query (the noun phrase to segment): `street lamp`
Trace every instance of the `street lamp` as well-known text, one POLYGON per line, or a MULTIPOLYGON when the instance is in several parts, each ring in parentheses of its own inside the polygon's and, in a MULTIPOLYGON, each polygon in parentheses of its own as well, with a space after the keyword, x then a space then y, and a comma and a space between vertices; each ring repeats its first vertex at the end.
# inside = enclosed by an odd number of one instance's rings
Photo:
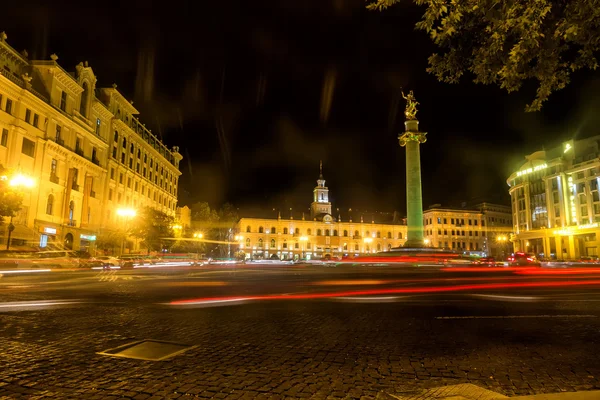
MULTIPOLYGON (((135 217, 137 214, 136 210, 132 208, 118 208, 116 211, 117 215, 123 218, 125 227, 127 227, 130 219, 135 217)), ((123 254, 125 249, 125 242, 126 238, 125 238, 122 243, 122 249, 121 254, 123 254)))
POLYGON ((430 242, 431 241, 427 238, 424 239, 424 243, 427 247, 428 246, 430 242))
MULTIPOLYGON (((35 180, 32 178, 25 175, 19 173, 9 179, 3 175, 2 180, 9 180, 8 185, 16 189, 24 188, 27 189, 33 188, 35 185, 35 180)), ((13 217, 11 214, 10 221, 8 226, 8 230, 6 250, 9 250, 11 239, 12 233, 16 227, 13 224, 13 217)))
POLYGON ((195 232, 193 235, 194 238, 198 238, 199 239, 203 238, 203 234, 199 232, 195 232))

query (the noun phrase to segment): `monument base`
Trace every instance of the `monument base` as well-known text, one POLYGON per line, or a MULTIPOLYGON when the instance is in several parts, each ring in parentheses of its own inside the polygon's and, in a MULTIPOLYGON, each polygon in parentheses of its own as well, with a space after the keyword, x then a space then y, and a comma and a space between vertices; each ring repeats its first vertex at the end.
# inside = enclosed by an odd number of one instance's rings
POLYGON ((410 239, 406 241, 403 246, 405 248, 426 248, 425 243, 423 240, 410 240, 410 239))

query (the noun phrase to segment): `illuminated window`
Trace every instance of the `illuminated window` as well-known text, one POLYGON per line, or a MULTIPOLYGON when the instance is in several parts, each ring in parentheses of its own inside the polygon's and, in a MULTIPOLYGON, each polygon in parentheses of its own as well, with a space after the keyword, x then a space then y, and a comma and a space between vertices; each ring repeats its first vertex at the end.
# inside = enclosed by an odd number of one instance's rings
POLYGON ((283 234, 288 234, 288 228, 283 228, 283 234))
POLYGON ((271 239, 270 243, 270 247, 272 248, 276 248, 275 247, 276 244, 275 239, 271 239))
POLYGON ((275 227, 271 227, 270 232, 272 234, 276 234, 276 229, 275 227))
POLYGON ((251 245, 251 243, 250 238, 247 238, 246 241, 246 247, 250 247, 251 245))
POLYGON ((441 224, 441 219, 439 216, 437 219, 437 223, 440 224, 441 224))
POLYGON ((370 235, 370 231, 366 231, 366 235, 364 236, 369 237, 370 235))
POLYGON ((53 211, 54 196, 51 193, 48 197, 47 201, 46 214, 51 215, 52 215, 53 211))
POLYGON ((346 237, 348 236, 348 231, 346 230, 343 231, 343 236, 346 237))
POLYGON ((264 233, 264 230, 262 226, 260 226, 258 230, 259 233, 264 233))
POLYGON ((294 246, 296 248, 294 249, 299 249, 299 244, 297 241, 294 246))
POLYGON ((259 238, 258 243, 258 247, 261 248, 263 247, 263 239, 261 238, 259 238))
POLYGON ((249 226, 246 227, 246 232, 249 233, 251 232, 251 227, 249 226))

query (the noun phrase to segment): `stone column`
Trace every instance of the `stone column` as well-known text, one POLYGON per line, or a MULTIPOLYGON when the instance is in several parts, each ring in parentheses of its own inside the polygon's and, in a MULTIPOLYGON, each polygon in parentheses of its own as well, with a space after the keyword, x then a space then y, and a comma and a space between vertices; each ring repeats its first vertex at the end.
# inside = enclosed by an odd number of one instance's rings
POLYGON ((399 136, 399 142, 401 146, 406 148, 406 181, 407 215, 407 240, 403 247, 414 248, 424 247, 423 216, 421 178, 420 157, 420 144, 426 141, 426 133, 418 131, 418 120, 407 120, 405 123, 405 132, 399 136))

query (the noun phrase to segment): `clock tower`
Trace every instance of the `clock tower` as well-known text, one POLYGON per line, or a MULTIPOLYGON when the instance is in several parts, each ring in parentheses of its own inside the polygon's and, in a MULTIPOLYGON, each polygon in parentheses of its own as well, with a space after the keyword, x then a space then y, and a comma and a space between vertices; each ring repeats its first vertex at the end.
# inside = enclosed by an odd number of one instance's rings
POLYGON ((322 160, 320 163, 320 173, 319 178, 317 181, 317 185, 313 191, 313 201, 311 204, 311 217, 313 218, 320 214, 324 214, 331 215, 331 204, 328 197, 328 189, 325 185, 325 180, 323 176, 322 160))

